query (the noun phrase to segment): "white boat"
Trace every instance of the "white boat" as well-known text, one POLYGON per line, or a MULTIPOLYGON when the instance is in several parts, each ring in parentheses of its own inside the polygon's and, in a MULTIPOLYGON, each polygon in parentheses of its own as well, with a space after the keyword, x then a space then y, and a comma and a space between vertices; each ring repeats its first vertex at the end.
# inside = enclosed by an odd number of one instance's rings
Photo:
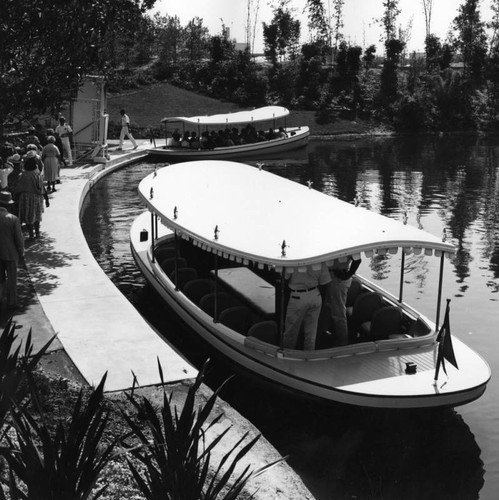
MULTIPOLYGON (((229 161, 198 161, 171 165, 157 170, 140 182, 138 192, 148 209, 134 221, 131 230, 131 249, 138 267, 171 308, 196 332, 219 353, 248 372, 294 393, 336 402, 373 407, 394 408, 452 407, 467 403, 481 396, 491 375, 489 367, 481 357, 457 338, 452 339, 459 370, 447 362, 435 382, 442 279, 441 271, 435 323, 403 301, 403 274, 405 255, 411 252, 439 258, 441 267, 454 250, 453 245, 422 230, 353 205, 255 167, 229 161), (296 267, 330 265, 337 259, 360 255, 364 258, 399 251, 402 266, 399 297, 394 296, 367 279, 358 276, 358 288, 380 296, 379 308, 394 307, 401 311, 402 320, 391 331, 378 333, 375 338, 340 347, 321 348, 311 351, 283 348, 281 343, 284 303, 282 280, 296 267)), ((353 307, 353 319, 361 299, 357 298, 353 307)))
POLYGON ((246 111, 206 116, 180 117, 166 117, 162 121, 165 127, 166 146, 154 148, 151 152, 155 155, 178 161, 187 161, 209 159, 264 159, 306 146, 310 132, 307 126, 294 127, 286 126, 286 118, 289 114, 289 109, 279 106, 268 106, 246 111), (232 131, 234 128, 240 133, 234 145, 225 145, 224 141, 218 141, 219 134, 224 135, 226 130, 232 131), (182 147, 182 141, 176 141, 172 136, 175 130, 182 136, 186 133, 191 140, 194 131, 197 139, 191 142, 189 147, 182 147), (208 139, 205 143, 196 140, 207 134, 208 139))

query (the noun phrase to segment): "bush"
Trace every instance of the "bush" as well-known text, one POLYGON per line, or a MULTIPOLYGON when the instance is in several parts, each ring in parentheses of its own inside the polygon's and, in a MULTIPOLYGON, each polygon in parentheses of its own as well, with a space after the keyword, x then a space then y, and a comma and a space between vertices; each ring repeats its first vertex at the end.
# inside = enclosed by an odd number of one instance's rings
MULTIPOLYGON (((228 427, 209 444, 205 444, 205 437, 208 431, 219 423, 224 414, 219 414, 210 421, 210 416, 217 400, 221 387, 202 405, 196 406, 196 394, 204 380, 207 362, 198 373, 195 383, 190 387, 181 411, 171 407, 171 398, 163 391, 163 406, 157 411, 146 397, 137 402, 132 392, 129 396, 130 401, 145 421, 148 432, 144 432, 135 419, 123 414, 135 436, 143 445, 129 447, 130 452, 146 469, 145 477, 132 462, 129 462, 130 469, 140 490, 147 499, 171 498, 189 500, 197 500, 201 498, 205 500, 236 500, 245 486, 251 478, 262 473, 274 464, 269 465, 255 472, 251 471, 249 464, 239 473, 235 473, 236 466, 258 441, 259 435, 243 444, 247 437, 247 433, 228 451, 210 479, 211 453, 231 429, 228 427)), ((159 365, 161 379, 163 382, 162 369, 159 365)))
POLYGON ((108 420, 102 404, 105 375, 98 386, 91 394, 86 405, 83 401, 83 391, 81 390, 67 425, 59 422, 54 433, 40 406, 37 402, 36 387, 32 384, 33 400, 38 411, 38 419, 28 411, 18 408, 12 411, 12 415, 17 438, 17 443, 7 437, 10 449, 2 451, 9 467, 9 487, 12 498, 46 500, 60 499, 83 500, 90 498, 98 498, 107 487, 103 486, 97 493, 92 492, 100 474, 111 458, 117 439, 109 444, 105 444, 102 439, 108 420), (23 481, 24 487, 17 486, 17 480, 23 481), (23 492, 25 487, 27 495, 23 492))
POLYGON ((430 122, 430 118, 429 113, 431 108, 424 98, 419 94, 413 95, 406 95, 399 101, 395 107, 394 125, 397 131, 411 132, 415 132, 423 130, 427 128, 430 122))

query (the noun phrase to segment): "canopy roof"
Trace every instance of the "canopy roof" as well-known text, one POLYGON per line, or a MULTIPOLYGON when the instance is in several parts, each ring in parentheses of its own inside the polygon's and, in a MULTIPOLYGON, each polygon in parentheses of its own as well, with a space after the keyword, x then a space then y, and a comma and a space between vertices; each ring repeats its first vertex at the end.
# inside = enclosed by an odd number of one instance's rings
POLYGON ((398 221, 350 204, 310 188, 249 165, 226 161, 211 161, 207 160, 175 164, 159 169, 139 183, 139 194, 150 210, 156 213, 164 224, 185 238, 192 238, 196 245, 229 258, 244 262, 250 261, 271 266, 293 268, 319 264, 325 262, 330 266, 335 259, 342 260, 352 255, 395 252, 397 248, 403 247, 406 252, 453 253, 454 247, 429 233, 398 221))
POLYGON ((178 117, 166 117, 162 119, 162 123, 177 122, 182 122, 194 125, 218 125, 231 126, 246 123, 259 122, 282 118, 289 115, 289 110, 283 107, 277 106, 268 106, 260 108, 246 111, 208 116, 178 117))

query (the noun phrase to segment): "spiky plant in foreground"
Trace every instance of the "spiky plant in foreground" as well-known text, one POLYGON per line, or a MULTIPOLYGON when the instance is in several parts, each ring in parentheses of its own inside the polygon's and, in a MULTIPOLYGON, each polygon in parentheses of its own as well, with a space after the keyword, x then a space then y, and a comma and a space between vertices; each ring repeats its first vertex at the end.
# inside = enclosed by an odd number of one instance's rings
POLYGON ((24 352, 21 351, 22 346, 20 341, 15 349, 13 348, 18 340, 16 333, 16 324, 11 317, 7 323, 0 337, 0 427, 2 427, 6 416, 10 410, 12 402, 19 399, 19 391, 21 383, 25 378, 27 374, 32 372, 42 356, 46 351, 53 340, 53 338, 48 341, 36 354, 33 354, 33 346, 31 332, 30 328, 27 338, 24 343, 24 352))
MULTIPOLYGON (((17 443, 6 436, 9 446, 0 450, 8 464, 10 472, 8 483, 11 499, 64 500, 88 500, 99 475, 113 456, 113 451, 118 438, 108 444, 104 443, 102 438, 108 421, 108 416, 105 412, 102 403, 106 374, 98 385, 92 392, 85 405, 83 398, 83 389, 80 391, 67 426, 59 421, 54 434, 44 415, 36 395, 36 387, 31 379, 33 403, 39 418, 36 418, 29 412, 17 407, 12 410, 13 425, 16 431, 17 443), (26 486, 21 489, 17 484, 18 479, 26 486)), ((91 496, 94 500, 100 497, 105 490, 105 486, 91 496)))
MULTIPOLYGON (((129 466, 140 490, 147 500, 171 499, 194 500, 213 500, 218 499, 235 500, 249 481, 280 461, 268 465, 256 471, 251 471, 249 464, 233 477, 236 467, 259 439, 260 434, 243 445, 246 440, 248 433, 233 445, 229 452, 225 454, 213 473, 210 473, 211 465, 211 453, 231 429, 229 427, 207 444, 205 439, 207 431, 219 422, 223 415, 219 415, 208 421, 222 386, 203 404, 195 409, 196 395, 204 379, 207 364, 205 363, 193 384, 189 389, 180 415, 176 406, 172 408, 172 396, 168 396, 163 388, 163 405, 156 411, 150 401, 145 397, 139 402, 132 393, 128 395, 130 400, 145 421, 147 432, 143 431, 136 421, 124 415, 135 436, 139 439, 141 445, 128 448, 133 456, 145 466, 146 472, 143 476, 129 460, 129 466)), ((161 366, 158 361, 161 381, 164 384, 161 366)))

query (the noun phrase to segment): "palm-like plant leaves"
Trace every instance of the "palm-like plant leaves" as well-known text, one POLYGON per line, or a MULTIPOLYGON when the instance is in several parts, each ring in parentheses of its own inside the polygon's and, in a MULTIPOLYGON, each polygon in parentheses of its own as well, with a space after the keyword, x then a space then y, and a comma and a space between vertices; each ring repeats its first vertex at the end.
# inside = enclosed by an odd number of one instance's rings
MULTIPOLYGON (((117 440, 107 444, 103 444, 103 436, 108 420, 102 404, 103 390, 107 374, 105 374, 97 387, 92 392, 86 404, 83 401, 83 390, 79 394, 66 430, 62 423, 57 424, 55 433, 51 433, 42 412, 33 386, 33 401, 40 415, 39 420, 25 410, 16 407, 13 412, 13 421, 17 432, 18 446, 10 442, 11 452, 4 455, 12 472, 25 483, 28 492, 27 497, 15 488, 19 498, 37 498, 37 500, 83 500, 89 498, 101 472, 111 459, 117 440)), ((92 495, 95 500, 100 497, 105 489, 105 486, 92 495)))
POLYGON ((14 350, 13 347, 17 339, 16 331, 16 323, 10 318, 0 337, 0 426, 3 424, 5 417, 11 406, 11 402, 17 400, 19 388, 22 381, 26 374, 32 372, 42 356, 48 348, 54 337, 49 340, 36 354, 33 354, 33 346, 31 333, 30 329, 24 345, 24 353, 21 353, 21 343, 14 350))
MULTIPOLYGON (((194 500, 213 500, 220 498, 227 500, 235 500, 249 480, 283 459, 253 472, 248 465, 234 480, 232 477, 238 465, 260 438, 258 435, 236 452, 247 438, 247 433, 224 455, 220 463, 210 478, 211 453, 230 430, 230 426, 206 444, 206 432, 219 422, 223 415, 218 415, 209 422, 209 418, 223 385, 219 387, 203 405, 196 409, 196 395, 204 379, 208 361, 201 369, 194 383, 189 389, 180 414, 176 406, 172 410, 172 396, 168 397, 164 389, 163 394, 163 404, 158 413, 147 398, 137 401, 133 394, 129 395, 129 399, 140 414, 145 415, 147 433, 128 415, 124 415, 134 435, 141 442, 140 446, 128 447, 131 454, 145 466, 146 471, 145 478, 129 459, 129 466, 138 487, 147 500, 171 499, 194 500)), ((157 362, 161 380, 164 386, 162 367, 157 362)))

